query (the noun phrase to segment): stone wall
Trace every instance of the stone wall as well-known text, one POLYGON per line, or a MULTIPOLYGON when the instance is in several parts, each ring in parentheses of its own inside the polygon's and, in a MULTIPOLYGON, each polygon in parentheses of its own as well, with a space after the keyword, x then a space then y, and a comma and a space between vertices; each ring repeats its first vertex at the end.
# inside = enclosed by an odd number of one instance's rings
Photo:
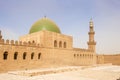
POLYGON ((0 72, 3 72, 13 70, 30 69, 34 68, 51 67, 68 66, 73 66, 78 65, 76 66, 85 65, 83 66, 88 65, 92 65, 94 64, 94 60, 93 57, 94 56, 89 56, 90 53, 92 55, 92 52, 85 50, 78 49, 80 50, 69 49, 47 48, 36 46, 22 45, 6 44, 0 44, 0 72), (6 55, 4 55, 6 52, 7 56, 8 57, 3 57, 6 55), (15 54, 17 54, 16 58, 15 55, 15 54), (80 55, 84 55, 83 57, 81 56, 80 55), (24 55, 25 53, 26 55, 26 56, 24 55), (79 54, 79 57, 78 55, 79 54), (86 55, 87 54, 89 55, 86 55))
POLYGON ((69 36, 57 33, 44 30, 42 31, 30 34, 25 35, 20 37, 20 41, 24 42, 24 41, 33 43, 34 42, 38 44, 42 47, 54 48, 55 45, 54 44, 55 40, 56 42, 56 48, 63 48, 72 49, 73 47, 72 48, 73 42, 73 40, 71 36, 69 36), (66 45, 66 46, 63 45, 67 44, 66 45))
POLYGON ((104 56, 102 55, 97 55, 96 57, 97 61, 96 59, 97 62, 95 63, 100 64, 104 64, 104 56))
POLYGON ((67 36, 62 34, 55 33, 47 31, 41 31, 36 34, 26 35, 24 38, 23 36, 20 40, 22 41, 6 40, 2 39, 2 37, 0 37, 0 72, 4 72, 12 70, 31 69, 35 68, 52 67, 69 66, 85 66, 92 65, 96 64, 96 53, 95 53, 92 51, 87 49, 73 48, 72 45, 72 38, 71 36, 67 36), (63 43, 65 42, 66 44, 63 43), (39 33, 41 34, 38 34, 39 33), (56 41, 58 42, 55 42, 56 41))
POLYGON ((74 65, 79 65, 77 66, 82 65, 82 66, 89 65, 95 65, 96 63, 96 54, 92 51, 85 49, 74 48, 73 50, 74 60, 73 58, 74 62, 74 65))
POLYGON ((117 55, 104 55, 104 63, 112 63, 114 65, 120 65, 120 54, 115 54, 117 55))
POLYGON ((106 64, 110 63, 114 65, 120 65, 120 54, 112 54, 108 55, 97 55, 97 64, 106 64))
POLYGON ((39 46, 38 46, 35 44, 29 44, 25 42, 22 43, 22 42, 15 41, 11 40, 12 41, 6 40, 4 43, 4 40, 1 40, 0 43, 1 41, 0 46, 0 69, 1 73, 3 71, 13 70, 26 68, 30 65, 35 62, 40 63, 39 60, 41 60, 41 54, 42 54, 40 50, 39 51, 39 46), (31 58, 31 54, 33 54, 33 55, 32 60, 31 58), (24 60, 23 58, 23 54, 25 54, 24 56, 24 60), (36 52, 37 54, 38 55, 34 55, 36 52), (38 56, 39 54, 39 58, 38 60, 38 56), (16 43, 13 42, 18 42, 16 43))

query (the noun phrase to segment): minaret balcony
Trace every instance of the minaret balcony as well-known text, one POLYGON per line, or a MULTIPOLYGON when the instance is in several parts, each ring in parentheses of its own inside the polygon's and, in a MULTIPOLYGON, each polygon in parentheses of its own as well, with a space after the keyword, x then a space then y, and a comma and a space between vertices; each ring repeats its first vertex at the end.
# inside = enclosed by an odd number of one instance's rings
POLYGON ((87 42, 88 45, 96 45, 96 42, 94 41, 90 42, 87 42))
POLYGON ((90 35, 91 34, 95 34, 94 30, 93 32, 89 32, 88 34, 90 35))

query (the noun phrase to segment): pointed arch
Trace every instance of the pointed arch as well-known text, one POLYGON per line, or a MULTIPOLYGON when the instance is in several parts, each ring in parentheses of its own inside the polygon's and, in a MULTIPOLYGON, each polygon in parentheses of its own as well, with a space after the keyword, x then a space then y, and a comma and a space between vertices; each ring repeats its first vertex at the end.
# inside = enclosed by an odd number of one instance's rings
POLYGON ((33 43, 35 43, 34 39, 32 42, 33 43))
POLYGON ((15 52, 14 55, 14 60, 17 60, 18 52, 15 52))
POLYGON ((34 52, 32 52, 31 55, 31 59, 34 59, 34 52))
POLYGON ((59 48, 63 47, 62 46, 62 41, 60 41, 59 44, 59 48))
POLYGON ((54 43, 54 47, 57 47, 57 41, 55 39, 54 43))
POLYGON ((25 60, 27 55, 27 53, 25 51, 23 54, 23 60, 25 60))
POLYGON ((76 57, 76 54, 74 54, 74 57, 76 57))
POLYGON ((66 48, 66 42, 64 42, 64 48, 66 48))
POLYGON ((41 57, 41 53, 38 54, 38 59, 42 58, 41 57))
POLYGON ((3 59, 6 60, 7 60, 8 56, 8 52, 6 50, 3 55, 3 59))

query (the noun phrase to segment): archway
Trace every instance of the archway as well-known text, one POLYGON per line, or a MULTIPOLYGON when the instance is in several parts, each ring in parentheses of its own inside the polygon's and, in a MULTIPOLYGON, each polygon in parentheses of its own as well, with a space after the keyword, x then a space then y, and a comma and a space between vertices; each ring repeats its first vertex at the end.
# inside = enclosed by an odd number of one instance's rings
POLYGON ((8 54, 8 52, 6 50, 3 55, 3 59, 6 60, 7 60, 8 54))
POLYGON ((25 61, 27 54, 25 51, 23 54, 23 58, 25 61))
POLYGON ((15 52, 14 55, 14 60, 17 60, 18 52, 15 52))

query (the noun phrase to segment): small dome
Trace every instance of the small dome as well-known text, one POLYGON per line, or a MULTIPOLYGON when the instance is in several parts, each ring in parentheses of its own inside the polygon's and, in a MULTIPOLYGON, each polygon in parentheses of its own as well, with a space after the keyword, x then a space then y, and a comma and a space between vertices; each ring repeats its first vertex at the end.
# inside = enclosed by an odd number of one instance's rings
POLYGON ((59 28, 54 22, 49 19, 45 17, 41 19, 34 23, 31 28, 29 32, 29 34, 40 31, 45 30, 54 32, 58 33, 62 33, 61 32, 59 28))

